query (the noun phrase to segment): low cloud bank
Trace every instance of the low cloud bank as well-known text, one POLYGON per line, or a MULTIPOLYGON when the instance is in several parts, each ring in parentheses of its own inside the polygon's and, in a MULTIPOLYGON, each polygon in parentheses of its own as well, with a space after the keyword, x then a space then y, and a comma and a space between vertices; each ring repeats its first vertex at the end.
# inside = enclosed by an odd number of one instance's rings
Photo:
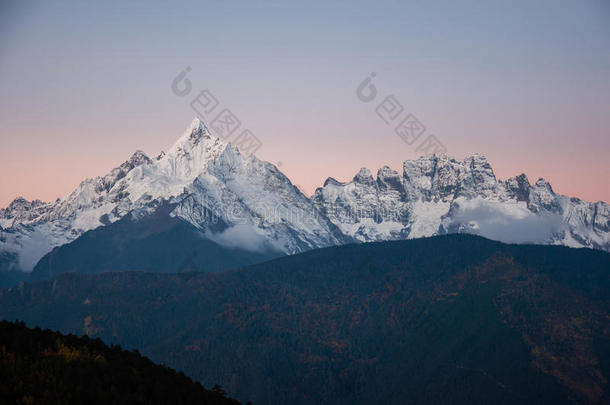
POLYGON ((452 216, 451 226, 464 225, 463 231, 477 234, 495 240, 507 243, 543 243, 548 241, 554 233, 560 232, 563 228, 563 223, 561 217, 555 214, 541 214, 537 215, 528 210, 524 203, 507 204, 488 201, 480 199, 459 202, 459 209, 452 216))
POLYGON ((205 237, 224 247, 233 248, 237 248, 253 252, 267 252, 277 250, 282 250, 278 243, 272 243, 263 235, 259 233, 250 225, 241 224, 230 227, 219 233, 213 233, 206 230, 205 237))

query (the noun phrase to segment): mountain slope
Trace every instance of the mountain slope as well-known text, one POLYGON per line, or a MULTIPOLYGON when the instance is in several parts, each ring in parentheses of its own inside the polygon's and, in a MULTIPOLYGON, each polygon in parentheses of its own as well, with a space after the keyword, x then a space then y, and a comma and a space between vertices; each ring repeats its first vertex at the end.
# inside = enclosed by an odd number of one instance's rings
MULTIPOLYGON (((330 178, 308 199, 273 165, 251 156, 242 155, 238 148, 214 136, 197 118, 168 151, 152 159, 139 150, 127 161, 104 176, 85 180, 67 197, 52 203, 32 202, 19 198, 0 211, 0 284, 20 279, 7 271, 15 270, 30 271, 51 250, 75 240, 88 231, 112 224, 127 216, 142 218, 154 214, 161 207, 173 206, 172 211, 162 211, 170 218, 179 218, 197 229, 208 244, 214 243, 247 256, 254 251, 263 255, 270 249, 283 254, 292 254, 322 247, 362 241, 398 240, 451 233, 471 233, 506 242, 552 244, 610 250, 610 206, 604 202, 590 203, 557 194, 543 178, 532 185, 525 175, 499 181, 484 157, 477 155, 461 160, 435 156, 404 162, 401 174, 387 167, 380 168, 375 178, 368 169, 361 169, 351 182, 342 183, 330 178)), ((142 266, 142 262, 119 262, 115 269, 156 270, 154 266, 142 266)), ((69 251, 75 255, 65 263, 86 256, 72 245, 69 251)), ((227 258, 212 255, 209 260, 221 262, 227 258)), ((53 273, 70 270, 57 265, 53 273)))
POLYGON ((260 262, 283 255, 272 246, 257 246, 253 251, 237 247, 223 246, 205 237, 205 234, 191 224, 178 217, 173 217, 168 214, 174 209, 174 205, 160 206, 152 213, 141 217, 128 215, 113 223, 87 232, 74 241, 55 248, 41 259, 31 273, 29 280, 39 280, 48 279, 65 272, 97 273, 107 271, 141 270, 163 272, 182 272, 191 271, 212 272, 260 262))
POLYGON ((175 208, 167 215, 182 219, 198 229, 207 239, 227 247, 249 251, 259 248, 265 251, 270 244, 276 250, 285 254, 297 253, 308 249, 349 242, 328 219, 317 215, 313 203, 296 188, 276 167, 253 156, 245 156, 235 147, 212 135, 202 122, 196 118, 185 133, 168 151, 151 160, 140 150, 127 161, 105 176, 85 180, 69 196, 53 203, 31 202, 18 198, 5 209, 0 210, 0 250, 6 259, 0 262, 0 271, 13 270, 30 271, 42 257, 54 248, 75 240, 87 231, 114 223, 129 214, 141 217, 153 214, 160 207, 171 205, 175 208))
POLYGON ((67 336, 46 330, 28 329, 23 324, 1 321, 0 326, 0 400, 4 403, 26 404, 30 403, 99 404, 239 404, 222 394, 222 390, 208 391, 187 377, 168 368, 156 365, 136 352, 127 352, 116 346, 108 347, 99 340, 93 340, 86 337, 67 336))
POLYGON ((0 292, 0 318, 20 318, 31 324, 94 336, 140 350, 153 359, 183 371, 204 384, 220 383, 235 397, 261 403, 543 403, 608 402, 610 369, 610 255, 600 251, 548 246, 506 245, 474 236, 457 234, 405 241, 349 245, 316 250, 233 271, 208 274, 105 273, 92 276, 65 274, 52 281, 23 285, 0 292), (215 368, 201 367, 212 362, 215 368))
POLYGON ((590 203, 554 193, 549 183, 542 179, 531 185, 524 174, 503 181, 496 178, 490 165, 483 156, 475 155, 462 161, 437 156, 404 162, 401 175, 387 167, 380 168, 375 179, 368 169, 361 169, 351 182, 342 183, 330 178, 314 193, 313 200, 318 208, 347 235, 363 241, 393 240, 459 232, 474 233, 496 240, 512 243, 528 242, 610 250, 610 206, 604 202, 590 203))

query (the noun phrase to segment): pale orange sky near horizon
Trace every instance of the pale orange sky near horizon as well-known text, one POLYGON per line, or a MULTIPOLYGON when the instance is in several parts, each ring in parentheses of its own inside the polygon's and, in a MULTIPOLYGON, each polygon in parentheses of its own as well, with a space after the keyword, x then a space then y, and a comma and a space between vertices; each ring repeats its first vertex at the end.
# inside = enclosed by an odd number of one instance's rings
POLYGON ((577 2, 558 0, 499 2, 452 1, 360 3, 346 7, 340 3, 313 2, 302 4, 211 3, 203 7, 196 2, 173 5, 153 1, 142 7, 136 3, 109 2, 86 4, 74 0, 0 3, 0 207, 5 207, 17 196, 48 201, 68 195, 83 179, 106 174, 140 148, 152 157, 173 144, 196 115, 188 104, 198 90, 209 89, 264 143, 256 156, 275 164, 309 195, 329 177, 348 182, 362 166, 374 172, 385 164, 400 172, 402 161, 419 157, 414 148, 401 141, 375 113, 375 107, 384 96, 392 95, 447 147, 447 155, 460 159, 478 152, 487 157, 498 178, 505 179, 525 172, 532 183, 541 176, 548 180, 556 192, 589 201, 610 200, 610 3, 599 0, 577 2), (379 98, 367 105, 356 97, 356 87, 373 71, 379 98), (171 81, 188 65, 193 94, 183 97, 172 94, 171 81))
MULTIPOLYGON (((22 196, 30 200, 37 199, 49 201, 64 197, 77 187, 80 182, 86 178, 104 175, 127 159, 137 149, 144 150, 150 157, 154 157, 162 150, 167 150, 189 124, 182 129, 162 136, 150 136, 150 146, 126 138, 124 144, 102 148, 103 141, 91 142, 82 139, 74 144, 69 145, 60 143, 54 147, 45 141, 45 147, 36 154, 17 156, 10 160, 2 156, 3 173, 0 177, 0 207, 6 207, 16 196, 22 196), (162 139, 167 139, 166 147, 159 147, 158 142, 162 139)), ((401 173, 402 161, 417 158, 414 152, 389 130, 382 133, 396 149, 403 149, 404 159, 397 154, 382 150, 380 154, 370 148, 370 155, 361 155, 362 164, 357 163, 352 153, 365 148, 359 145, 343 146, 335 144, 314 159, 308 159, 309 155, 297 152, 313 148, 305 142, 300 143, 301 136, 290 142, 295 150, 286 150, 287 144, 272 146, 266 142, 256 155, 276 165, 308 196, 329 177, 342 181, 350 181, 361 167, 367 167, 375 174, 380 167, 387 165, 401 173), (390 157, 384 161, 385 151, 390 157)), ((564 156, 553 164, 545 164, 545 160, 512 159, 504 154, 484 153, 491 164, 497 177, 504 180, 525 172, 532 184, 541 176, 547 179, 557 193, 577 197, 587 201, 610 200, 608 181, 610 177, 608 166, 602 159, 599 164, 580 167, 571 164, 569 156, 564 156)), ((462 159, 478 151, 468 151, 468 147, 457 145, 454 149, 459 153, 454 155, 449 148, 448 156, 462 159)), ((24 152, 31 146, 25 142, 17 144, 24 152)), ((49 136, 50 140, 63 138, 63 135, 49 136)), ((259 137, 264 140, 264 135, 259 137)))

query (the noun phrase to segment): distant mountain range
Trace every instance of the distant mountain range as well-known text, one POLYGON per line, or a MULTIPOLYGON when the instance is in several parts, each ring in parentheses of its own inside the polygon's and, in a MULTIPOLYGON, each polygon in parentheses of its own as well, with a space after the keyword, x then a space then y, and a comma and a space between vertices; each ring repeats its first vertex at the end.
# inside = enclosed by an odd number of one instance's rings
POLYGON ((170 274, 131 272, 109 272, 93 275, 63 274, 51 280, 0 290, 0 319, 21 319, 31 325, 101 338, 106 342, 137 349, 155 361, 180 370, 208 387, 218 383, 234 398, 260 404, 449 403, 531 404, 610 403, 610 254, 602 251, 555 246, 507 245, 464 233, 401 241, 355 244, 319 249, 232 271, 170 274))
POLYGON ((524 174, 504 181, 498 180, 484 157, 476 155, 460 161, 446 157, 434 156, 404 162, 401 174, 387 167, 380 168, 375 178, 368 169, 361 169, 351 182, 343 183, 330 178, 309 199, 274 165, 241 153, 238 148, 214 136, 202 122, 196 119, 168 152, 151 159, 139 150, 127 161, 104 176, 85 180, 66 198, 49 203, 18 198, 0 212, 0 265, 5 283, 12 284, 21 277, 15 271, 33 271, 36 279, 68 271, 98 271, 122 269, 158 270, 162 267, 167 271, 190 270, 212 271, 252 263, 280 255, 293 254, 316 248, 355 242, 397 240, 451 233, 472 233, 507 242, 529 242, 592 248, 610 251, 610 206, 604 202, 590 203, 554 193, 549 183, 541 178, 532 186, 524 174), (125 251, 125 245, 147 254, 148 260, 125 251), (183 236, 180 246, 170 242, 179 227, 183 236), (77 265, 89 256, 88 269, 77 265), (100 251, 93 261, 91 252, 100 251))

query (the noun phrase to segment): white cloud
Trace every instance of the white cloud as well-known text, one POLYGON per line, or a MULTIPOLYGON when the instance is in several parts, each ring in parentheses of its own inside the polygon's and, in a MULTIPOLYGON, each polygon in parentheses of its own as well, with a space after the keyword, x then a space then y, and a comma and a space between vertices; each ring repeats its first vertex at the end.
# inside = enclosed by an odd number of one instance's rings
POLYGON ((277 246, 266 239, 265 236, 257 232, 255 228, 249 225, 243 224, 239 224, 226 229, 223 231, 215 234, 207 230, 204 236, 222 246, 230 248, 237 248, 253 252, 264 252, 274 250, 279 250, 277 246))
POLYGON ((491 239, 509 243, 540 243, 547 242, 555 232, 562 231, 563 225, 561 217, 555 214, 535 214, 530 211, 524 202, 497 202, 480 199, 459 201, 459 207, 451 218, 451 226, 460 226, 462 232, 474 233, 491 239))

